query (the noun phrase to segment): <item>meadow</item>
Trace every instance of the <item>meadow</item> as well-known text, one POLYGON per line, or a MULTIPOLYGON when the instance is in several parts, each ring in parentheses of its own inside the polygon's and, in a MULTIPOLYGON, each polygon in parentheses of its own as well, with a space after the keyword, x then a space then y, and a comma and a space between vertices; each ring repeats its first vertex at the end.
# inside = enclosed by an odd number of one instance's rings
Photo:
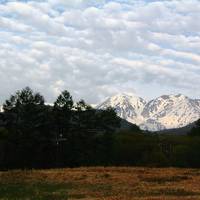
POLYGON ((179 199, 184 200, 193 199, 191 200, 200 199, 200 169, 161 168, 110 167, 90 167, 86 168, 73 168, 45 170, 17 170, 4 172, 0 172, 0 200, 68 200, 72 199, 99 200, 135 200, 139 199, 144 200, 174 200, 179 199))

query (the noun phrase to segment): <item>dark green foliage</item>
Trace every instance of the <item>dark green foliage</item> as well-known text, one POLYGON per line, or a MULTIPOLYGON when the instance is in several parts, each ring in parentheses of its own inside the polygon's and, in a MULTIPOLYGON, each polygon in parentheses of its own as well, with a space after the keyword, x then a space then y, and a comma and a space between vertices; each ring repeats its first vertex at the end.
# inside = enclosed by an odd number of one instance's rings
POLYGON ((171 160, 174 164, 175 166, 182 167, 186 167, 188 166, 188 162, 189 152, 190 151, 189 146, 183 145, 176 145, 174 148, 173 154, 172 155, 171 160))
POLYGON ((126 122, 117 117, 115 110, 111 108, 104 110, 96 110, 87 105, 84 100, 74 103, 72 97, 68 91, 63 91, 56 100, 53 106, 46 105, 43 97, 39 93, 35 93, 28 87, 14 94, 3 104, 4 112, 0 114, 0 169, 6 170, 12 168, 40 168, 67 167, 103 165, 105 166, 112 165, 127 165, 150 166, 162 167, 166 166, 189 167, 200 167, 200 119, 196 122, 195 126, 188 135, 158 134, 154 134, 147 131, 141 131, 138 126, 126 122))
POLYGON ((110 163, 111 149, 113 140, 112 135, 119 126, 120 121, 113 109, 109 108, 106 110, 97 111, 89 106, 82 100, 75 104, 69 92, 65 90, 59 95, 54 104, 54 106, 45 105, 44 98, 39 93, 35 93, 28 87, 14 94, 3 104, 4 111, 0 116, 0 169, 19 168, 41 168, 60 167, 71 166, 71 167, 83 165, 103 164, 106 165, 110 163))
POLYGON ((163 152, 159 151, 151 151, 148 153, 147 151, 143 156, 140 164, 143 165, 147 166, 160 167, 168 166, 169 164, 169 162, 167 158, 163 152))
POLYGON ((130 131, 135 132, 141 132, 140 128, 136 125, 134 124, 132 124, 130 128, 130 131))
POLYGON ((114 139, 113 152, 114 165, 134 165, 145 166, 166 167, 170 166, 179 167, 200 167, 200 137, 193 137, 181 135, 182 136, 172 135, 159 135, 140 133, 129 131, 123 132, 114 135, 114 139))
POLYGON ((189 151, 187 152, 188 154, 188 160, 189 166, 194 167, 198 167, 199 169, 200 165, 200 137, 193 137, 195 138, 191 139, 190 144, 189 148, 188 146, 189 151))
POLYGON ((200 136, 200 119, 196 121, 195 125, 188 134, 190 136, 200 136))

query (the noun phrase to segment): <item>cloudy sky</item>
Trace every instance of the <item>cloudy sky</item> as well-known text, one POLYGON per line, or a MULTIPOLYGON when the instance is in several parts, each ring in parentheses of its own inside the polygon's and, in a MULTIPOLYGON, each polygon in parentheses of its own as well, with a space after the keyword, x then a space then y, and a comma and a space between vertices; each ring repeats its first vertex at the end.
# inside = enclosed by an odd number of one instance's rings
POLYGON ((11 94, 17 90, 27 86, 42 93, 48 102, 53 102, 58 94, 65 89, 69 90, 76 100, 82 98, 89 103, 96 103, 108 96, 121 92, 132 92, 148 99, 164 94, 182 93, 191 97, 200 98, 200 0, 172 0, 168 1, 132 0, 53 0, 23 1, 10 1, 0 0, 0 99, 1 103, 11 94))

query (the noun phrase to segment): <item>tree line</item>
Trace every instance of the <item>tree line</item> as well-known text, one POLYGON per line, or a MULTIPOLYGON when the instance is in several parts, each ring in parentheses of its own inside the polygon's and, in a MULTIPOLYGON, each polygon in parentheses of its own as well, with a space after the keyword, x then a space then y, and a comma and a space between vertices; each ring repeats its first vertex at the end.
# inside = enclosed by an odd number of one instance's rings
POLYGON ((108 159, 111 139, 111 136, 115 129, 119 127, 120 121, 113 109, 109 108, 105 110, 95 110, 88 105, 82 100, 74 104, 72 97, 68 91, 63 91, 57 98, 52 106, 46 104, 43 96, 27 87, 13 95, 3 104, 3 113, 1 113, 0 144, 0 168, 4 169, 13 168, 43 168, 88 165, 106 163, 108 159))
POLYGON ((90 166, 98 166, 96 165, 107 166, 111 165, 120 166, 157 166, 200 167, 200 121, 197 122, 195 126, 188 135, 180 136, 149 133, 141 130, 134 124, 126 130, 121 129, 122 120, 116 114, 115 110, 111 108, 103 110, 97 110, 88 105, 82 99, 78 102, 74 102, 69 92, 65 90, 58 96, 53 105, 48 105, 41 94, 32 90, 28 87, 17 92, 4 102, 3 107, 3 111, 0 115, 0 170, 12 169, 49 168, 67 167, 90 166))

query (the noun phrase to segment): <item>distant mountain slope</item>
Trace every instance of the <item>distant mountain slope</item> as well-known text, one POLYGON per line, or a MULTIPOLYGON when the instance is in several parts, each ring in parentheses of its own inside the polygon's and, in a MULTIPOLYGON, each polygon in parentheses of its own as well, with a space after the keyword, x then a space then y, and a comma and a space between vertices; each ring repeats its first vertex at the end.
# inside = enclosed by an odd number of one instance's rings
POLYGON ((117 114, 122 118, 132 123, 139 125, 142 129, 147 130, 154 131, 184 127, 200 118, 200 100, 196 99, 192 99, 180 94, 176 95, 164 95, 148 102, 143 99, 132 94, 126 94, 122 93, 124 94, 119 94, 111 97, 96 107, 99 109, 104 109, 110 106, 116 109, 117 114))
POLYGON ((194 100, 187 97, 183 95, 164 95, 153 100, 146 104, 146 105, 142 113, 142 114, 144 118, 153 120, 162 125, 167 129, 183 127, 197 120, 200 116, 199 100, 194 100))
POLYGON ((98 109, 104 109, 108 107, 112 107, 115 108, 116 112, 117 112, 118 116, 132 123, 139 124, 141 124, 144 120, 141 114, 146 104, 145 100, 139 97, 137 97, 132 94, 122 93, 124 94, 119 94, 109 98, 101 104, 96 107, 98 109))
POLYGON ((171 134, 175 135, 173 134, 180 135, 184 135, 188 134, 195 125, 195 122, 192 123, 187 125, 188 126, 180 127, 181 128, 168 129, 157 131, 158 134, 171 134))

